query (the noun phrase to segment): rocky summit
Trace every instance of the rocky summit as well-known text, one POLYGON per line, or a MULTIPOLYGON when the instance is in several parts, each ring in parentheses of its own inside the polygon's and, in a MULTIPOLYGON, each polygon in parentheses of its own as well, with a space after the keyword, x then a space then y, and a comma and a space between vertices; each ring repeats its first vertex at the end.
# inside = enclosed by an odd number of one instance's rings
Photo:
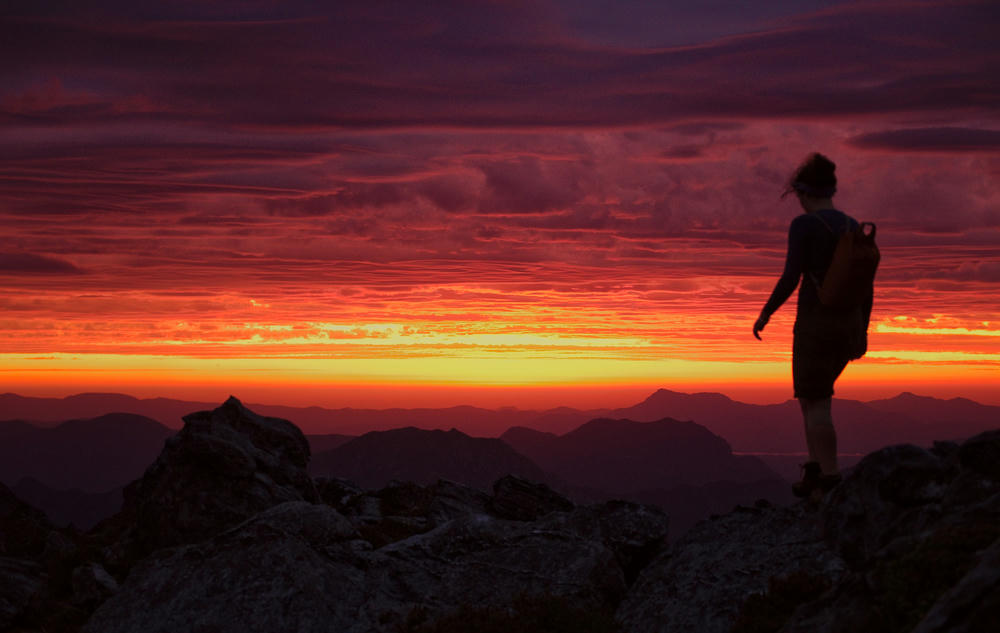
MULTIPOLYGON (((162 453, 139 479, 125 488, 122 513, 106 526, 110 531, 105 538, 114 538, 121 554, 130 560, 164 547, 202 541, 275 505, 289 501, 318 501, 318 493, 306 470, 310 455, 309 442, 295 425, 285 420, 257 415, 232 397, 218 409, 185 415, 183 430, 166 440, 162 453)), ((128 561, 113 561, 114 566, 120 567, 128 561)))
POLYGON ((141 478, 128 487, 123 511, 85 534, 51 527, 44 517, 0 487, 0 630, 103 633, 253 632, 426 633, 513 631, 537 632, 838 632, 875 631, 929 633, 993 631, 1000 615, 1000 431, 988 432, 959 443, 890 446, 866 456, 821 502, 739 507, 698 524, 673 543, 668 540, 669 518, 658 507, 623 501, 578 505, 541 483, 506 475, 486 491, 443 480, 428 484, 398 481, 371 491, 345 479, 308 477, 309 447, 302 433, 288 421, 256 415, 233 397, 216 410, 192 414, 141 478))

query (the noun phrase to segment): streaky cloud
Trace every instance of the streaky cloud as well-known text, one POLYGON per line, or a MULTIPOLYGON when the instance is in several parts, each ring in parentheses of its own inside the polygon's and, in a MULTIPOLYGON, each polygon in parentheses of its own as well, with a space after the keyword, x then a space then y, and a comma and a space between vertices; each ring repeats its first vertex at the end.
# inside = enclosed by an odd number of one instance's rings
POLYGON ((848 143, 856 148, 905 152, 1000 152, 1000 130, 968 127, 925 127, 877 132, 858 135, 849 139, 848 143))
POLYGON ((0 253, 0 273, 29 274, 83 274, 82 270, 69 261, 51 256, 32 253, 0 253))

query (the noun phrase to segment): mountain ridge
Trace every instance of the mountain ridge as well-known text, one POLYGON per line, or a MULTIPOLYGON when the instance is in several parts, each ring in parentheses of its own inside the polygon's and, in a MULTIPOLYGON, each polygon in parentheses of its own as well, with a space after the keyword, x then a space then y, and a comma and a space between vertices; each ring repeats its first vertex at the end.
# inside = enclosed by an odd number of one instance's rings
MULTIPOLYGON (((486 409, 467 405, 442 408, 336 409, 248 404, 266 415, 292 420, 309 435, 360 435, 369 431, 408 427, 445 430, 454 427, 473 437, 499 437, 512 427, 520 426, 558 434, 565 433, 592 419, 603 417, 652 421, 666 417, 694 421, 726 439, 735 451, 793 453, 802 451, 801 413, 795 400, 763 405, 744 403, 717 392, 684 393, 661 388, 634 406, 611 409, 574 409, 566 406, 543 410, 486 409)), ((982 404, 965 398, 941 399, 904 392, 894 397, 867 402, 834 398, 833 409, 842 453, 866 453, 893 442, 929 443, 939 439, 961 439, 990 428, 1000 416, 1000 407, 982 404)), ((171 428, 179 428, 179 420, 189 412, 211 408, 211 404, 161 398, 143 400, 121 394, 80 394, 60 399, 30 398, 9 393, 0 395, 0 409, 8 417, 45 425, 73 418, 93 417, 110 411, 73 408, 83 406, 100 408, 101 397, 109 396, 116 405, 132 407, 130 412, 148 416, 171 428), (55 418, 56 413, 73 415, 55 418)))

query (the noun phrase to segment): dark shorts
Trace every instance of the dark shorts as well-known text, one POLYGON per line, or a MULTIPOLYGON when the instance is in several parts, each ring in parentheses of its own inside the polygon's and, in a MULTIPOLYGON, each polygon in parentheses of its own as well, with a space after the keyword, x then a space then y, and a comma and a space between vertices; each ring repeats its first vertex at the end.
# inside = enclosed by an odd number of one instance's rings
POLYGON ((852 345, 849 329, 845 325, 843 317, 822 313, 815 313, 797 316, 794 328, 792 367, 794 394, 795 398, 818 399, 830 398, 834 393, 834 383, 848 363, 851 356, 852 345))

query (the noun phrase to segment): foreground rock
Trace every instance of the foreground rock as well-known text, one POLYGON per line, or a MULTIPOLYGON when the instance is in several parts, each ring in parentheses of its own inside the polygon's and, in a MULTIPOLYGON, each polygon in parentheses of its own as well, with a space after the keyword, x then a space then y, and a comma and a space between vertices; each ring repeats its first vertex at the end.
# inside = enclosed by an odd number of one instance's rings
MULTIPOLYGON (((555 598, 581 612, 611 615, 626 593, 630 579, 666 536, 668 519, 657 509, 622 503, 550 512, 533 522, 504 519, 478 511, 479 494, 472 491, 459 492, 457 484, 443 483, 422 491, 426 506, 410 508, 410 514, 424 517, 428 530, 376 548, 358 529, 389 517, 401 518, 389 495, 382 495, 367 514, 355 514, 352 521, 330 506, 296 502, 280 504, 203 543, 168 549, 153 554, 133 569, 120 592, 102 605, 83 630, 96 633, 210 630, 218 633, 250 631, 357 632, 404 630, 415 622, 432 621, 472 604, 480 608, 505 607, 528 595, 555 598), (473 505, 453 519, 439 509, 449 507, 454 512, 459 498, 472 499, 473 505), (447 501, 436 503, 435 492, 441 493, 447 501)), ((344 507, 356 507, 348 498, 344 507)))
POLYGON ((911 446, 892 446, 867 456, 823 503, 777 506, 764 502, 703 521, 674 544, 666 545, 668 517, 656 507, 621 501, 579 506, 540 483, 506 475, 493 483, 491 493, 445 480, 428 484, 397 482, 369 491, 343 479, 310 480, 305 474, 309 455, 305 439, 290 422, 257 416, 232 398, 217 410, 188 416, 187 424, 140 480, 130 486, 125 510, 79 542, 46 524, 43 517, 0 491, 0 618, 15 630, 77 631, 82 620, 84 633, 211 631, 217 633, 265 631, 431 633, 477 630, 613 633, 684 631, 747 633, 751 631, 842 633, 861 631, 975 632, 993 629, 1000 604, 1000 479, 1000 432, 986 433, 960 444, 942 443, 929 450, 911 446))
POLYGON ((986 432, 959 445, 941 442, 931 451, 908 445, 889 447, 868 455, 860 462, 850 478, 832 494, 822 513, 829 541, 849 564, 849 570, 831 591, 796 611, 782 630, 788 633, 844 633, 861 630, 907 631, 951 633, 995 630, 1000 612, 1000 567, 996 553, 1000 536, 1000 474, 994 461, 1000 453, 1000 432, 986 432))
POLYGON ((75 631, 87 618, 89 610, 78 606, 71 581, 73 570, 79 559, 78 549, 73 539, 74 534, 54 528, 42 513, 16 498, 6 486, 0 483, 0 631, 75 631))
POLYGON ((617 613, 624 630, 633 633, 688 631, 728 633, 737 621, 742 607, 749 598, 765 593, 773 577, 794 577, 815 579, 820 584, 831 585, 844 573, 846 566, 824 539, 822 526, 815 513, 810 514, 802 503, 791 507, 776 507, 765 505, 738 509, 726 515, 703 522, 646 567, 617 613))
POLYGON ((644 569, 616 615, 624 630, 636 633, 678 631, 731 632, 778 631, 785 633, 844 633, 867 631, 946 633, 994 631, 1000 614, 1000 477, 996 460, 1000 453, 1000 432, 994 431, 970 439, 962 444, 940 443, 930 450, 908 445, 888 447, 865 457, 838 488, 818 506, 801 503, 786 507, 761 506, 741 509, 698 525, 644 569))
POLYGON ((315 486, 306 471, 310 453, 307 439, 296 426, 285 420, 259 416, 232 397, 218 409, 186 415, 184 428, 167 441, 161 454, 140 479, 125 487, 123 512, 107 526, 120 551, 112 557, 112 565, 120 570, 158 548, 203 541, 275 505, 291 501, 318 501, 315 486))

